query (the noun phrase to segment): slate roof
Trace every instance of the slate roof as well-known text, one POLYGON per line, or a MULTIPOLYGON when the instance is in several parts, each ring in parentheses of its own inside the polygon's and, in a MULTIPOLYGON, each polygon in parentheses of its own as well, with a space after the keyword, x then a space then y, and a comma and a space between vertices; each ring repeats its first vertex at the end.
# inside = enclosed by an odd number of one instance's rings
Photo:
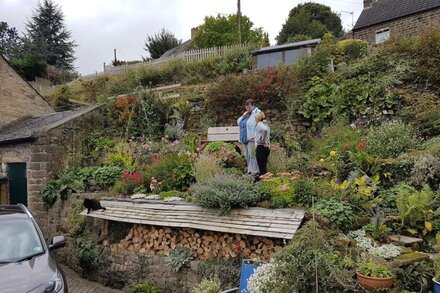
POLYGON ((0 129, 0 144, 7 144, 28 141, 32 140, 38 137, 40 133, 47 131, 92 111, 93 111, 100 106, 93 106, 84 109, 69 111, 57 112, 39 116, 28 117, 14 122, 0 129))
POLYGON ((437 8, 440 8, 440 0, 380 0, 374 3, 371 7, 365 8, 362 12, 353 29, 354 31, 380 23, 423 12, 437 8))
POLYGON ((269 53, 274 52, 285 51, 285 50, 298 48, 314 46, 318 45, 321 41, 321 39, 314 39, 310 40, 292 43, 268 47, 264 47, 251 52, 252 55, 257 55, 269 53))
POLYGON ((189 228, 220 232, 286 239, 291 239, 301 224, 304 216, 304 210, 282 209, 275 210, 260 208, 238 209, 234 209, 225 215, 220 215, 218 209, 211 209, 203 208, 192 203, 184 202, 170 202, 146 200, 132 200, 108 199, 101 200, 101 205, 107 209, 104 211, 97 211, 88 213, 85 209, 80 215, 121 222, 170 227, 189 228))
POLYGON ((175 56, 180 54, 189 49, 190 45, 192 44, 192 40, 190 39, 182 43, 174 48, 170 49, 167 51, 162 55, 161 55, 159 59, 163 59, 169 57, 175 56))

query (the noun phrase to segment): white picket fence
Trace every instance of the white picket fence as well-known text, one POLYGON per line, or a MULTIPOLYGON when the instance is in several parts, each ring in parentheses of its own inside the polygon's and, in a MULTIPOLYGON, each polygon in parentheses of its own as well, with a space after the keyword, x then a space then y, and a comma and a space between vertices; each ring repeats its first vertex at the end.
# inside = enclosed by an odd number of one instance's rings
POLYGON ((84 75, 80 77, 83 79, 91 78, 93 77, 106 74, 112 75, 116 75, 121 74, 129 70, 144 67, 159 67, 171 61, 176 60, 182 60, 186 62, 194 61, 198 61, 209 58, 218 57, 223 57, 229 52, 241 49, 250 49, 254 47, 247 44, 243 44, 241 45, 235 45, 191 50, 180 53, 180 54, 164 58, 155 59, 137 63, 133 64, 126 64, 119 66, 106 65, 103 72, 98 72, 94 74, 84 75))

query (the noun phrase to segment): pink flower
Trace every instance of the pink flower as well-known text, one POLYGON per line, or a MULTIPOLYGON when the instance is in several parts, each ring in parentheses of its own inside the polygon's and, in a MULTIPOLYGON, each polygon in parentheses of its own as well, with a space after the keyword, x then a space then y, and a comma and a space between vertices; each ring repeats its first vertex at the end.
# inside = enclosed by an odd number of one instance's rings
POLYGON ((175 140, 173 143, 173 145, 176 145, 180 143, 180 141, 179 140, 175 140))

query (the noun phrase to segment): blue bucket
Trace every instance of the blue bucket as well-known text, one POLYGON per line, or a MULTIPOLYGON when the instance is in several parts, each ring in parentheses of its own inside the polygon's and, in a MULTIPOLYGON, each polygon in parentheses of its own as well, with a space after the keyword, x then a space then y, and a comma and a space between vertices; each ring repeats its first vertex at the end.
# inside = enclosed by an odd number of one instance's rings
POLYGON ((434 293, 440 293, 440 283, 438 282, 433 278, 432 280, 433 282, 434 293))
POLYGON ((254 260, 243 260, 243 262, 241 268, 240 282, 239 289, 239 293, 249 293, 248 287, 247 287, 249 279, 254 272, 255 270, 258 266, 257 262, 254 260))

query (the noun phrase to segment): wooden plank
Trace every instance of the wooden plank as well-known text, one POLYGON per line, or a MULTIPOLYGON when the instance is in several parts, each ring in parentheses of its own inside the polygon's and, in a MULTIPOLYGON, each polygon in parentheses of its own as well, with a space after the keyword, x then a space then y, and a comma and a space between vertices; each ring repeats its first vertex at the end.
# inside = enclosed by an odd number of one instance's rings
POLYGON ((212 135, 208 134, 207 137, 207 141, 226 141, 224 142, 231 141, 238 141, 239 139, 239 135, 237 134, 218 134, 212 135))
POLYGON ((209 127, 207 133, 210 134, 231 134, 229 133, 238 134, 239 132, 239 127, 237 126, 230 126, 226 127, 209 127))

